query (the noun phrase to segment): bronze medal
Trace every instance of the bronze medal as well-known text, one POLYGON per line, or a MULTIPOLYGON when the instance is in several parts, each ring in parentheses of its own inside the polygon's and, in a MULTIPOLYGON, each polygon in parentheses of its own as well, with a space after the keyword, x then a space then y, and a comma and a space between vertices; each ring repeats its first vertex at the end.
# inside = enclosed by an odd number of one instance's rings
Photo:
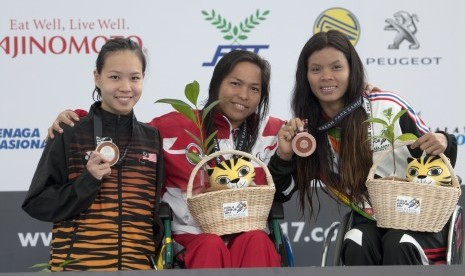
POLYGON ((292 143, 292 148, 295 154, 296 154, 301 157, 305 157, 309 156, 315 151, 316 147, 316 141, 314 137, 310 134, 307 132, 300 132, 293 138, 292 143))
POLYGON ((119 150, 117 146, 113 143, 110 141, 104 141, 100 143, 96 146, 96 151, 102 154, 109 162, 110 166, 112 166, 117 163, 117 162, 119 158, 119 150))

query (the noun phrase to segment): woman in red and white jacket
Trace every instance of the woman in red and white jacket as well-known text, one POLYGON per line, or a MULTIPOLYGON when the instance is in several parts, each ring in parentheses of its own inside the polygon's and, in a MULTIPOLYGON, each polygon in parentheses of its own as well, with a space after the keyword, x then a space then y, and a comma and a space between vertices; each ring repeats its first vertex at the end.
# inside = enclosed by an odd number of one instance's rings
MULTIPOLYGON (((172 112, 153 119, 149 124, 158 129, 162 138, 166 173, 165 190, 162 200, 168 203, 172 209, 174 215, 172 226, 175 241, 185 247, 185 264, 187 268, 267 267, 280 267, 280 256, 276 251, 272 242, 265 231, 255 230, 234 235, 227 243, 219 236, 202 232, 191 215, 187 207, 186 196, 187 183, 194 166, 186 157, 186 151, 201 150, 186 130, 198 136, 199 131, 195 125, 178 112, 172 112)), ((205 106, 217 100, 221 101, 212 112, 208 113, 204 121, 205 137, 217 130, 216 140, 218 145, 215 150, 226 150, 235 149, 248 152, 267 164, 277 147, 277 135, 284 122, 279 119, 268 116, 270 81, 270 67, 268 62, 259 56, 249 51, 232 51, 224 56, 215 67, 209 89, 209 96, 205 106)), ((53 138, 53 130, 61 132, 60 122, 69 124, 80 116, 70 110, 61 113, 49 131, 49 136, 53 138)), ((263 170, 258 164, 254 164, 256 172, 255 184, 267 184, 263 170)), ((200 181, 195 181, 198 186, 194 189, 200 189, 200 181)))

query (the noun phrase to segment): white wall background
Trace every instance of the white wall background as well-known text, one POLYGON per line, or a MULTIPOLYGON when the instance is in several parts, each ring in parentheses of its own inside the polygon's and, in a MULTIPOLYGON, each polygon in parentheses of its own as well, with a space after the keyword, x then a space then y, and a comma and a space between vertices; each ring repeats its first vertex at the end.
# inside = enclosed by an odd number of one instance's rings
MULTIPOLYGON (((28 147, 10 147, 18 143, 26 145, 35 140, 43 141, 48 127, 61 110, 78 108, 87 109, 92 103, 91 94, 94 87, 92 73, 97 54, 73 51, 56 54, 49 50, 59 50, 61 38, 66 41, 98 40, 98 49, 104 41, 100 38, 116 35, 141 37, 149 59, 143 97, 136 107, 136 113, 140 121, 147 121, 171 110, 171 106, 152 103, 159 98, 184 98, 184 86, 195 79, 200 82, 202 98, 206 96, 213 67, 203 67, 202 63, 211 61, 219 45, 231 45, 217 28, 207 21, 201 11, 215 12, 234 25, 238 25, 257 11, 270 13, 248 34, 248 39, 241 41, 241 45, 260 45, 269 47, 258 52, 272 64, 271 115, 285 119, 290 117, 289 103, 297 58, 304 43, 314 32, 315 21, 325 11, 337 21, 350 25, 352 21, 359 22, 354 31, 358 40, 356 47, 365 65, 369 82, 383 89, 399 93, 413 105, 432 129, 448 130, 456 135, 459 145, 459 155, 456 167, 456 174, 465 176, 465 164, 462 157, 465 143, 465 124, 462 119, 465 85, 463 46, 465 42, 463 35, 465 0, 430 1, 410 0, 373 1, 369 0, 337 1, 280 1, 276 0, 194 1, 184 0, 162 1, 136 0, 129 1, 113 0, 89 1, 18 0, 4 2, 0 12, 0 148, 0 221, 9 222, 0 224, 0 271, 29 271, 28 266, 47 260, 49 241, 42 237, 49 237, 50 225, 29 218, 20 208, 23 197, 28 188, 42 150, 28 147), (400 11, 417 16, 415 36, 421 46, 417 49, 409 49, 410 42, 404 41, 397 50, 387 48, 393 42, 397 32, 385 30, 387 19, 394 19, 394 14, 400 11), (117 20, 124 23, 124 28, 106 29, 99 27, 98 21, 117 20), (31 53, 29 40, 46 41, 45 54, 35 47, 31 53), (8 136, 11 130, 26 134, 28 130, 34 130, 38 137, 8 136), (61 22, 48 29, 38 28, 33 22, 61 22), (335 7, 350 11, 350 16, 331 12, 335 7)), ((295 252, 297 265, 319 265, 324 230, 338 217, 337 205, 326 202, 317 222, 301 222, 294 201, 287 203, 284 226, 288 230, 295 252)))
MULTIPOLYGON (((156 99, 167 97, 183 98, 185 84, 194 80, 200 81, 202 97, 206 95, 213 67, 202 67, 202 63, 211 61, 218 46, 230 44, 218 29, 206 20, 201 10, 214 11, 236 26, 257 10, 270 12, 265 19, 250 32, 248 40, 240 41, 244 45, 269 45, 269 49, 263 49, 258 52, 272 63, 271 115, 283 118, 290 117, 289 101, 297 57, 305 41, 312 35, 316 18, 327 9, 339 7, 349 10, 359 23, 359 35, 356 47, 365 63, 369 82, 383 89, 398 92, 410 101, 431 128, 456 130, 460 145, 464 143, 464 125, 461 114, 464 97, 462 93, 465 89, 463 65, 465 58, 462 53, 464 40, 461 29, 465 22, 462 12, 465 7, 465 2, 460 0, 438 1, 371 1, 367 0, 349 1, 262 1, 258 0, 214 1, 130 1, 60 1, 56 0, 30 1, 9 1, 0 11, 0 89, 2 96, 0 103, 0 191, 24 191, 28 189, 30 180, 41 153, 41 149, 19 148, 10 149, 10 141, 44 139, 48 127, 60 111, 69 108, 88 108, 92 102, 91 95, 93 87, 92 73, 96 52, 54 54, 49 49, 60 50, 60 37, 69 43, 71 37, 79 41, 86 37, 90 41, 96 37, 118 35, 140 37, 147 50, 149 61, 143 97, 136 107, 136 113, 141 121, 147 121, 170 110, 169 105, 153 104, 156 99), (421 45, 419 49, 408 49, 409 43, 405 40, 397 50, 388 49, 397 32, 384 30, 387 19, 392 19, 397 11, 405 11, 418 17, 416 37, 421 45), (6 134, 8 129, 39 129, 40 137, 10 137, 6 134), (124 20, 125 28, 109 30, 98 27, 98 20, 124 20), (31 37, 39 41, 54 41, 53 47, 47 46, 45 55, 34 46, 31 54, 29 42, 31 37), (60 21, 60 29, 42 29, 35 26, 34 21, 60 21), (22 43, 18 47, 19 53, 14 57, 15 40, 21 42, 24 38, 26 42, 24 55, 22 43), (434 61, 430 64, 412 64, 412 60, 434 61), (373 58, 385 63, 366 63, 373 58), (388 60, 397 60, 397 64, 388 65, 388 60), (400 64, 400 58, 407 60, 409 64, 400 64), (93 29, 89 29, 91 23, 95 24, 93 29)), ((458 175, 465 170, 459 155, 457 167, 458 175)))

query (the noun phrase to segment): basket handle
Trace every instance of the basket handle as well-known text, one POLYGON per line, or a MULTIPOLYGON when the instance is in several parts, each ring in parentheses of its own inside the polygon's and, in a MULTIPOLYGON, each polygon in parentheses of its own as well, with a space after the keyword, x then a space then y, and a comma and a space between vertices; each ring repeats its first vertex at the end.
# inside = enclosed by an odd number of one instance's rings
POLYGON ((254 156, 248 153, 242 151, 234 150, 226 150, 222 151, 218 151, 208 155, 199 162, 194 168, 190 176, 189 181, 187 187, 187 198, 191 198, 192 196, 193 183, 196 175, 199 169, 210 160, 218 156, 226 154, 240 155, 248 158, 258 163, 264 170, 268 186, 274 187, 274 183, 272 177, 266 164, 254 156))
MULTIPOLYGON (((392 151, 402 146, 407 146, 413 144, 415 140, 410 140, 403 142, 399 143, 395 146, 394 146, 392 150, 384 150, 379 157, 373 164, 371 168, 367 177, 367 181, 369 180, 373 180, 377 168, 382 159, 384 159, 388 153, 392 153, 392 151)), ((461 186, 458 182, 458 180, 454 170, 448 158, 442 153, 439 154, 439 155, 449 170, 451 174, 451 178, 452 186, 453 187, 457 188, 461 186)))

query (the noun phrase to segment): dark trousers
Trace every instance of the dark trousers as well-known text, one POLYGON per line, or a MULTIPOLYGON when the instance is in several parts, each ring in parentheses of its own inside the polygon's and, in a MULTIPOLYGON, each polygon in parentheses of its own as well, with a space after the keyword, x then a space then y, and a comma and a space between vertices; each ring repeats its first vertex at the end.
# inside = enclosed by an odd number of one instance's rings
POLYGON ((447 233, 448 225, 441 231, 437 233, 423 232, 382 228, 378 228, 375 222, 363 218, 359 215, 355 214, 355 224, 351 230, 346 233, 343 244, 342 253, 342 260, 345 265, 425 265, 439 263, 443 263, 446 257, 447 239, 447 233))

